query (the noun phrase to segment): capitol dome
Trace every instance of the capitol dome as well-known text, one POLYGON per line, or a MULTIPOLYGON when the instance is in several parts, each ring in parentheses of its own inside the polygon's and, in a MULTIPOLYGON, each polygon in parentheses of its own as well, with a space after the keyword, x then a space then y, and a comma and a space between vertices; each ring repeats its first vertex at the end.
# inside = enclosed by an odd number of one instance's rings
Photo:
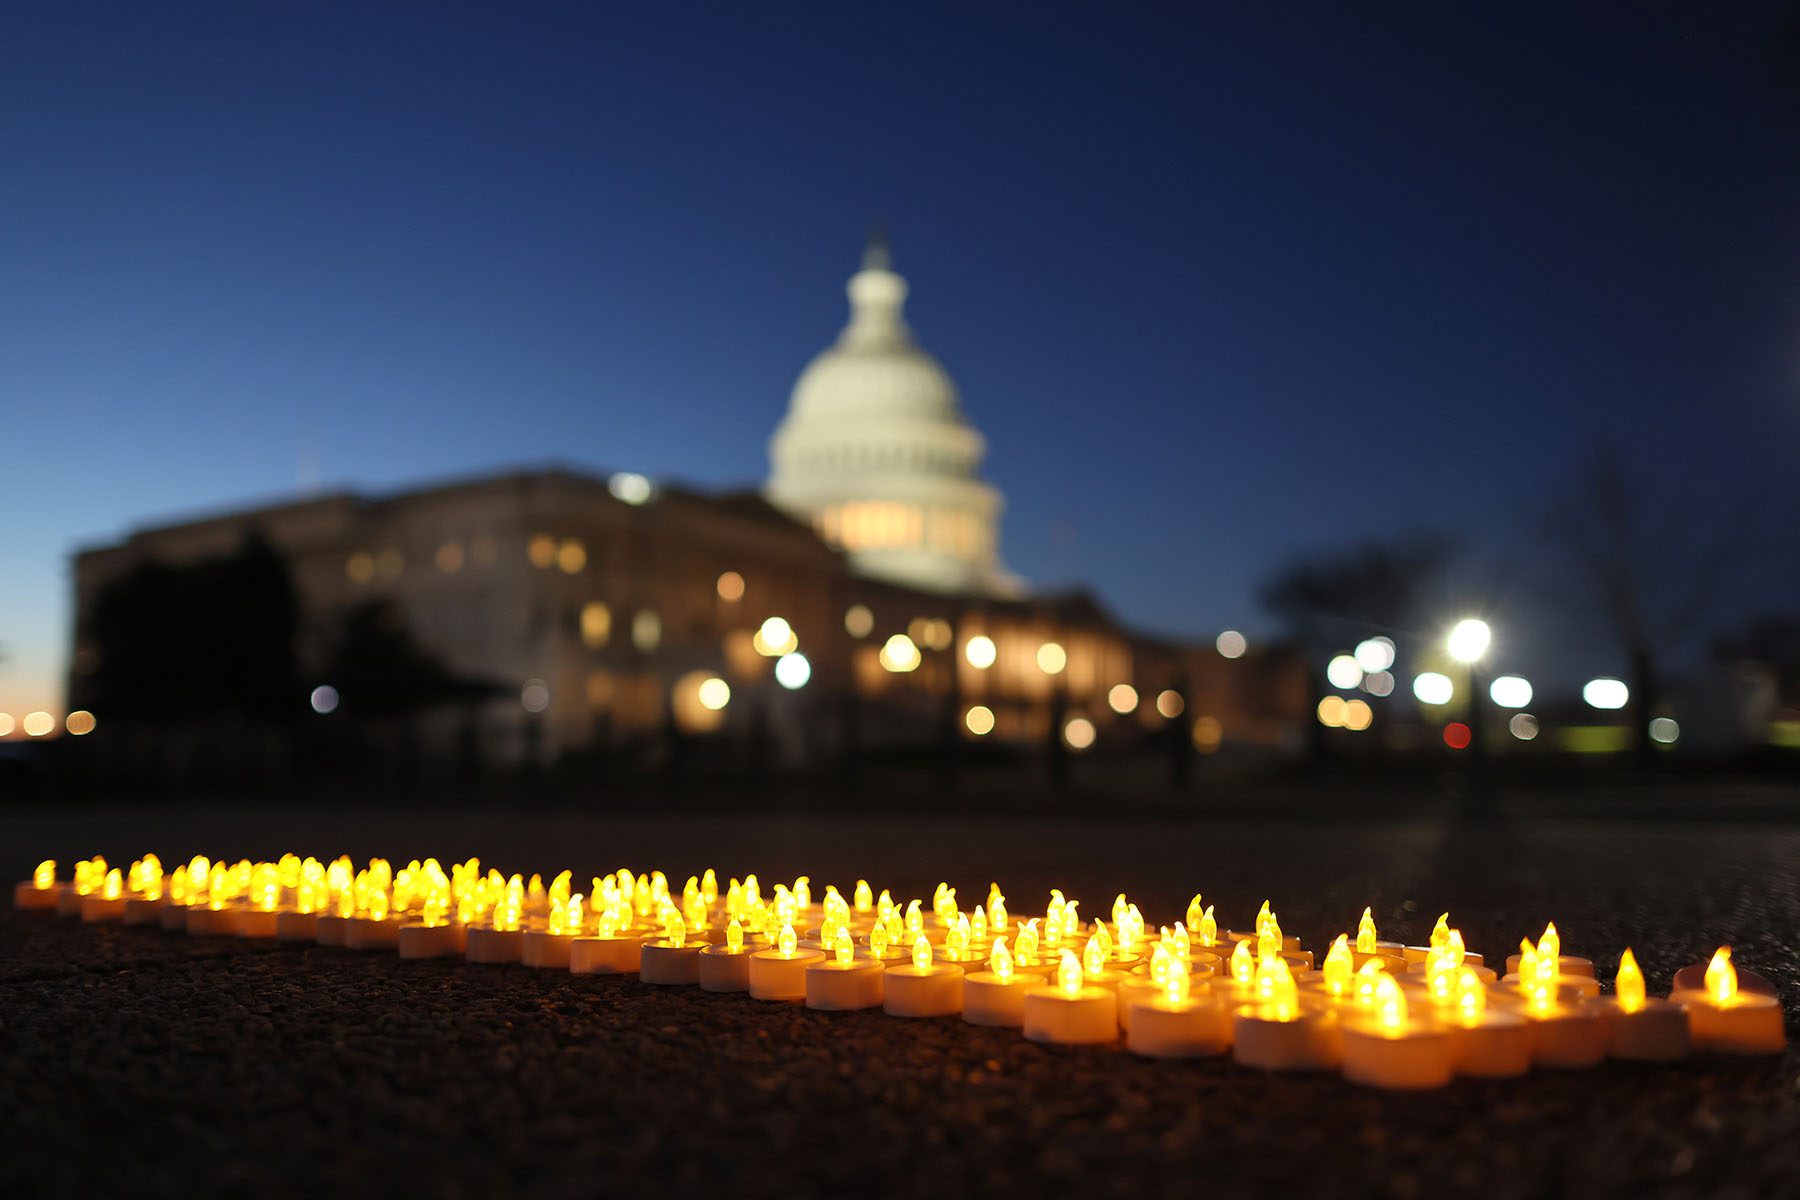
POLYGON ((978 474, 986 442, 963 415, 954 383, 939 363, 915 344, 902 316, 907 282, 891 270, 885 245, 873 242, 847 288, 852 317, 835 344, 811 360, 793 389, 788 411, 770 444, 772 471, 766 491, 770 501, 812 524, 827 540, 849 552, 853 567, 863 574, 933 591, 1014 594, 1019 585, 999 564, 997 529, 1001 498, 978 474))

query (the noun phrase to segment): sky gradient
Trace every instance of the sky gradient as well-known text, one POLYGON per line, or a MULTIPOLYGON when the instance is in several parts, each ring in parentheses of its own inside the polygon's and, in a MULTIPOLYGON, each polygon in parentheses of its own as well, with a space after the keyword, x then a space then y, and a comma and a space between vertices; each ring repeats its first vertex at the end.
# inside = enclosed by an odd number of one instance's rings
POLYGON ((1426 527, 1460 533, 1472 547, 1467 600, 1497 615, 1499 667, 1606 669, 1583 613, 1546 610, 1511 566, 1536 558, 1524 515, 1601 438, 1677 487, 1747 505, 1767 548, 1733 594, 1738 609, 1792 606, 1800 575, 1790 531, 1800 490, 1800 95, 1770 54, 1783 7, 1611 11, 1333 6, 1303 15, 1143 9, 677 5, 64 5, 0 9, 0 439, 0 713, 61 707, 69 552, 141 524, 332 486, 391 489, 444 476, 553 462, 714 485, 757 484, 793 379, 844 323, 843 287, 872 219, 888 227, 919 340, 945 363, 992 449, 986 473, 1008 498, 1001 543, 1010 566, 1038 585, 1090 583, 1128 623, 1175 635, 1270 627, 1254 603, 1258 582, 1293 555, 1426 527))

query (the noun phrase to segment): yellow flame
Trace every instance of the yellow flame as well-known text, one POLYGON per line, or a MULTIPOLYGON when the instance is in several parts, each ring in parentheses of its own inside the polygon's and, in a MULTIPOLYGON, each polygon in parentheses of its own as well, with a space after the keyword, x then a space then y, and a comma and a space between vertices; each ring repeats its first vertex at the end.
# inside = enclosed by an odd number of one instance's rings
POLYGON ((986 906, 987 920, 990 930, 1003 931, 1009 926, 1010 918, 1004 895, 1000 892, 997 883, 992 883, 986 906))
POLYGON ((1253 932, 1260 935, 1273 917, 1270 902, 1265 899, 1260 906, 1252 927, 1253 932))
POLYGON ((1555 961, 1560 958, 1560 937, 1553 922, 1549 922, 1538 942, 1537 949, 1540 959, 1545 958, 1555 961))
POLYGON ((1036 918, 1021 923, 1014 944, 1014 954, 1021 963, 1035 963, 1038 955, 1039 942, 1038 923, 1036 918))
POLYGON ((1064 937, 1071 939, 1077 936, 1080 930, 1079 901, 1069 901, 1064 906, 1062 912, 1062 933, 1064 937))
POLYGON ((1217 923, 1214 913, 1214 906, 1208 905, 1203 913, 1198 931, 1198 937, 1201 945, 1209 947, 1217 945, 1217 923))
POLYGON ((112 868, 105 876, 103 886, 103 898, 110 900, 117 899, 122 895, 123 889, 122 872, 117 868, 112 868))
POLYGON ((169 894, 172 903, 185 906, 191 898, 186 865, 178 865, 170 877, 169 894))
POLYGON ((945 948, 948 955, 954 959, 959 959, 964 956, 970 943, 971 933, 969 921, 964 914, 958 913, 954 922, 945 935, 945 948))
POLYGON ((1738 995, 1738 975, 1732 960, 1732 953, 1729 946, 1720 946, 1710 961, 1704 976, 1705 989, 1714 1003, 1720 1005, 1730 1004, 1738 995))
POLYGON ((1230 956, 1229 967, 1234 982, 1240 985, 1249 985, 1254 979, 1255 965, 1247 940, 1239 940, 1230 956))
POLYGON ((1324 959, 1322 970, 1325 987, 1333 996, 1342 997, 1350 988, 1353 971, 1353 959, 1346 934, 1339 934, 1334 940, 1324 959))
POLYGON ((1477 1020, 1485 1009, 1487 996, 1485 986, 1477 972, 1472 967, 1461 967, 1456 974, 1455 1004, 1458 1015, 1466 1022, 1472 1023, 1477 1020))
POLYGON ((1059 944, 1062 933, 1062 922, 1065 902, 1060 891, 1052 888, 1051 899, 1047 905, 1044 920, 1044 939, 1047 946, 1054 948, 1059 944))
POLYGON ((1440 915, 1429 936, 1428 945, 1434 949, 1441 947, 1447 940, 1451 931, 1448 926, 1448 912, 1440 915))
POLYGON ((920 901, 915 899, 910 901, 905 911, 904 924, 906 935, 911 938, 917 938, 923 931, 923 918, 920 901))
POLYGON ((713 905, 717 901, 719 894, 716 872, 710 867, 705 869, 702 875, 700 886, 701 897, 707 906, 713 905))
POLYGON ((1163 991, 1166 1002, 1172 1006, 1182 1006, 1188 1002, 1191 991, 1191 978, 1188 971, 1178 966, 1169 971, 1163 983, 1163 991))
POLYGON ((794 897, 796 905, 801 908, 809 907, 811 903, 811 897, 810 876, 801 875, 796 877, 791 891, 794 897))
POLYGON ((876 900, 875 910, 878 919, 884 923, 895 907, 889 889, 883 888, 876 900))
POLYGON ((922 933, 915 940, 912 947, 912 964, 915 969, 922 972, 928 969, 932 964, 932 951, 928 941, 922 933))
POLYGON ((35 869, 33 879, 34 887, 40 890, 45 890, 50 888, 55 884, 56 860, 43 860, 35 869))
POLYGON ((1203 915, 1202 898, 1201 893, 1195 893, 1186 908, 1184 922, 1187 928, 1197 932, 1203 915))
POLYGON ((1626 1013, 1633 1013, 1643 1010, 1646 1002, 1646 992, 1645 979, 1632 951, 1628 946, 1622 954, 1615 980, 1615 994, 1619 1008, 1626 1013))
POLYGON ((1378 935, 1370 906, 1366 907, 1359 921, 1358 930, 1355 941, 1355 951, 1360 954, 1373 954, 1377 952, 1378 935))
POLYGON ((790 958, 794 956, 797 946, 797 938, 791 921, 784 921, 778 936, 777 944, 779 952, 783 958, 790 958))
POLYGON ((996 976, 998 982, 1003 985, 1010 983, 1014 972, 1013 956, 1008 949, 1004 938, 997 937, 993 941, 988 963, 989 970, 996 976))
MULTIPOLYGON (((568 936, 577 937, 582 935, 586 923, 585 916, 585 894, 577 893, 570 897, 565 909, 568 936)), ((447 907, 447 895, 443 897, 445 907, 447 907)))
POLYGON ((739 921, 734 916, 728 923, 726 930, 726 945, 729 953, 735 955, 742 952, 744 941, 744 935, 742 927, 739 921))
POLYGON ((1521 983, 1534 982, 1538 976, 1538 957, 1536 945, 1528 938, 1523 938, 1520 944, 1519 957, 1516 971, 1521 983))
POLYGON ((853 890, 853 904, 855 912, 862 913, 870 911, 874 904, 872 888, 866 879, 858 879, 853 890))
POLYGON ((1159 985, 1165 983, 1168 975, 1177 969, 1174 957, 1164 944, 1159 943, 1152 954, 1150 965, 1150 976, 1152 981, 1159 985))
POLYGON ((869 944, 872 958, 879 962, 885 960, 892 940, 887 925, 878 920, 872 926, 869 933, 869 944))
POLYGON ((1384 1032, 1397 1033, 1403 1030, 1406 1024, 1408 1012, 1406 999, 1403 991, 1391 975, 1384 972, 1375 984, 1374 1007, 1377 1023, 1384 1032))
POLYGON ((971 912, 968 922, 969 929, 970 945, 977 946, 988 943, 988 921, 985 908, 977 905, 971 912))
POLYGON ((1061 955, 1058 971, 1058 984, 1063 994, 1071 999, 1079 997, 1083 988, 1083 970, 1080 962, 1072 951, 1064 950, 1061 955))
POLYGON ((1354 1001, 1357 1006, 1365 1008, 1373 1006, 1379 981, 1383 977, 1387 975, 1384 964, 1379 958, 1366 961, 1353 978, 1353 991, 1354 1001))
POLYGON ((1168 940, 1171 954, 1184 963, 1191 960, 1191 946, 1186 925, 1178 922, 1171 931, 1168 940))
POLYGON ((1106 952, 1099 933, 1090 936, 1085 945, 1082 957, 1083 966, 1086 973, 1090 975, 1099 974, 1104 968, 1106 960, 1106 952))
POLYGON ((854 956, 854 944, 847 927, 840 926, 837 932, 834 945, 834 952, 837 964, 842 967, 847 967, 852 963, 854 956))
POLYGON ((388 891, 381 888, 375 888, 370 891, 367 913, 368 918, 375 921, 385 921, 389 915, 390 899, 388 891))
POLYGON ((664 911, 664 939, 669 945, 677 947, 685 945, 687 932, 686 923, 679 910, 672 905, 664 911))

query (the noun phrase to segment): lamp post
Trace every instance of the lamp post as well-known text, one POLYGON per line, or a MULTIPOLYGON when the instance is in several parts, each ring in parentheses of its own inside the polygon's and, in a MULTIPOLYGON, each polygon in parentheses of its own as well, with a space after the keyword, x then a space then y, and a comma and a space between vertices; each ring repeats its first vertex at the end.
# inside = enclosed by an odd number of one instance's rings
POLYGON ((1469 747, 1472 774, 1479 774, 1479 765, 1485 753, 1483 719, 1483 695, 1479 664, 1486 655, 1492 640, 1491 628, 1480 618, 1464 618, 1452 627, 1446 640, 1446 649, 1450 657, 1466 668, 1469 697, 1466 716, 1470 737, 1469 747))

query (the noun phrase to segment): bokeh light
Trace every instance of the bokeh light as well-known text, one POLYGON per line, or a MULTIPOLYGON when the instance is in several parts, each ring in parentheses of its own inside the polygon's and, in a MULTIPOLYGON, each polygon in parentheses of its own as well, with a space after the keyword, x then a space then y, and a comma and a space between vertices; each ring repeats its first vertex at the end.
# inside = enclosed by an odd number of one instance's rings
POLYGON ((1343 726, 1346 704, 1345 699, 1334 694, 1322 697, 1316 708, 1316 715, 1320 724, 1330 728, 1338 728, 1343 726))
POLYGON ((29 713, 24 718, 22 724, 23 732, 32 737, 39 737, 46 736, 55 729, 55 720, 49 712, 40 710, 29 713))
POLYGON ((1326 668, 1326 678, 1333 687, 1346 690, 1357 687, 1362 681, 1364 673, 1356 658, 1347 654, 1339 654, 1330 660, 1326 668))
POLYGON ((917 647, 906 634, 894 634, 886 641, 879 655, 880 665, 891 673, 907 673, 913 671, 920 665, 921 655, 917 647))
POLYGON ((1345 701, 1342 716, 1342 728, 1353 731, 1365 731, 1372 725, 1373 711, 1366 701, 1356 698, 1345 701))
POLYGON ((1499 708, 1522 709, 1530 704, 1534 694, 1531 684, 1521 676, 1503 675, 1495 678, 1492 682, 1489 689, 1491 701, 1499 708))
POLYGON ((1096 737, 1095 725, 1085 717, 1077 716, 1069 719, 1064 726, 1063 733, 1064 742, 1071 748, 1078 751, 1087 749, 1093 745, 1096 737))
POLYGON ((1247 651, 1247 640, 1243 634, 1235 630, 1225 630, 1218 635, 1215 642, 1216 649, 1221 656, 1228 659, 1237 659, 1247 651))
POLYGON ((1180 692, 1173 689, 1166 689, 1158 694, 1156 701, 1157 712, 1166 719, 1173 719, 1180 716, 1185 710, 1185 700, 1180 692))
MULTIPOLYGON (((83 736, 93 731, 96 727, 96 720, 92 713, 86 710, 76 710, 66 715, 65 724, 66 731, 74 736, 83 736)), ((1652 735, 1654 736, 1654 721, 1652 735)))
POLYGON ((1128 684, 1121 683, 1113 686, 1108 692, 1108 703, 1114 712, 1121 714, 1128 714, 1136 710, 1139 700, 1136 689, 1128 684))
POLYGON ((753 646, 759 654, 768 657, 779 657, 793 652, 798 646, 797 635, 787 620, 779 616, 771 616, 764 620, 753 638, 753 646))
POLYGON ((1536 738, 1540 730, 1538 718, 1529 713, 1522 712, 1514 714, 1509 720, 1508 728, 1513 737, 1522 741, 1530 741, 1536 738))
POLYGON ((1446 641, 1446 648, 1451 657, 1459 662, 1467 664, 1477 662, 1486 654, 1491 642, 1491 630, 1486 622, 1475 618, 1468 618, 1457 622, 1450 631, 1446 641))
POLYGON ((1680 726, 1674 719, 1666 717, 1656 717, 1648 723, 1647 732, 1652 741, 1666 745, 1673 745, 1680 737, 1680 726))
POLYGON ((1196 750, 1203 754, 1211 754, 1218 750, 1222 742, 1222 724, 1217 718, 1209 715, 1202 715, 1194 721, 1192 729, 1192 740, 1196 750))
POLYGON ((310 704, 314 712, 321 715, 328 715, 338 708, 340 701, 339 691, 332 685, 324 684, 314 688, 310 695, 310 704))
POLYGON ((610 491, 618 500, 631 505, 640 505, 650 500, 653 490, 650 482, 644 475, 627 472, 620 472, 611 476, 608 485, 610 491))
POLYGON ((547 709, 550 702, 550 690, 543 680, 534 678, 527 681, 521 689, 520 698, 521 704, 528 712, 539 713, 547 709))
POLYGON ((1392 667, 1396 659, 1396 649, 1393 641, 1383 635, 1361 641, 1354 650, 1355 661, 1365 673, 1385 672, 1392 667))
POLYGON ((997 649, 992 639, 984 635, 975 635, 965 644, 964 656, 969 665, 977 669, 987 669, 993 665, 997 657, 997 649))
POLYGON ((1469 727, 1461 722, 1453 722, 1445 726, 1442 737, 1446 745, 1455 751, 1465 749, 1471 744, 1471 732, 1469 727))
POLYGON ((990 709, 982 705, 974 705, 967 710, 964 720, 965 726, 972 735, 984 736, 991 732, 995 725, 995 717, 990 709))
POLYGON ((1391 672, 1384 670, 1380 670, 1369 673, 1365 676, 1361 685, 1364 691, 1371 695, 1379 698, 1391 695, 1395 687, 1395 679, 1391 672))
POLYGON ((697 698, 702 707, 715 712, 724 709, 729 702, 731 696, 729 685, 722 679, 712 675, 700 681, 696 691, 697 698))
POLYGON ((780 685, 790 690, 796 690, 806 685, 810 679, 812 673, 809 660, 803 655, 797 652, 792 652, 781 657, 775 664, 774 675, 780 685))
POLYGON ((15 728, 15 721, 11 714, 0 712, 0 737, 8 736, 12 734, 15 728))
POLYGON ((1044 642, 1037 650, 1036 661, 1040 670, 1049 675, 1059 675, 1067 666, 1067 654, 1063 647, 1055 642, 1044 642))
POLYGON ((1584 685, 1582 694, 1585 702, 1593 708, 1604 710, 1616 710, 1623 709, 1629 701, 1629 689, 1625 683, 1615 678, 1594 678, 1584 685))
POLYGON ((720 575, 716 583, 716 590, 719 598, 727 602, 735 602, 741 600, 745 592, 745 582, 743 577, 738 571, 728 570, 720 575))
POLYGON ((846 610, 844 621, 846 632, 856 639, 868 636, 873 630, 874 618, 870 609, 866 606, 857 603, 846 610))
POLYGON ((1421 703, 1429 705, 1442 705, 1450 703, 1455 693, 1454 683, 1448 676, 1437 672, 1424 672, 1415 677, 1413 684, 1414 695, 1421 703))

